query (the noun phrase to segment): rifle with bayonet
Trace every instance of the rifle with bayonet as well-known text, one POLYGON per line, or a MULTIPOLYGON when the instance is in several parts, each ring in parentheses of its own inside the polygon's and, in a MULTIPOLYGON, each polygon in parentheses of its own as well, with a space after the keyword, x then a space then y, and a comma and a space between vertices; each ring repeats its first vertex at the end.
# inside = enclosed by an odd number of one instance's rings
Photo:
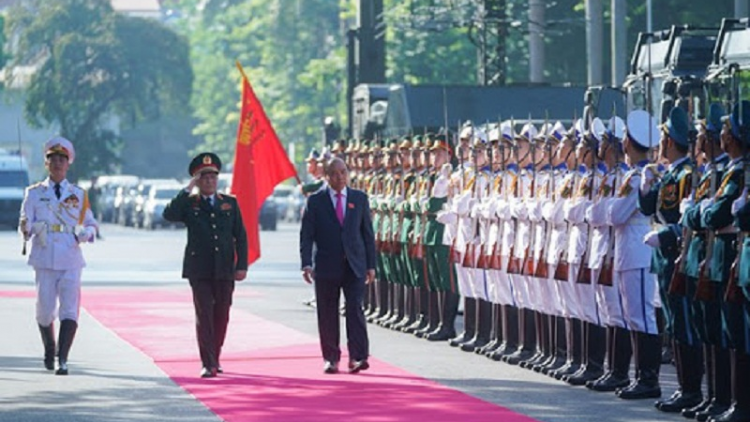
MULTIPOLYGON (((507 186, 504 185, 504 179, 506 176, 506 167, 505 148, 503 140, 502 125, 501 119, 498 119, 498 151, 500 155, 500 174, 495 176, 495 190, 499 195, 501 191, 505 201, 507 201, 507 186)), ((499 270, 503 269, 502 266, 502 240, 499 235, 502 231, 498 226, 498 237, 493 248, 490 266, 492 269, 499 270)), ((505 224, 501 221, 498 221, 498 225, 505 224)))
MULTIPOLYGON (((522 261, 515 256, 515 238, 511 246, 509 256, 509 260, 506 273, 510 274, 520 274, 522 270, 522 261)), ((513 197, 512 198, 514 201, 523 200, 522 190, 523 183, 520 179, 520 174, 518 174, 509 188, 512 190, 513 197)), ((515 136, 515 123, 513 117, 511 117, 511 125, 514 138, 515 136)), ((512 217, 513 225, 517 231, 518 226, 518 222, 516 218, 512 217)), ((514 145, 513 151, 517 156, 518 152, 518 146, 514 145)), ((521 162, 520 157, 517 157, 517 165, 520 167, 521 162)), ((516 231, 515 236, 519 235, 516 231)), ((508 197, 506 201, 511 200, 508 197)), ((512 205, 508 204, 509 208, 512 205)), ((521 171, 519 167, 518 171, 521 171)))
MULTIPOLYGON (((548 113, 545 111, 544 138, 544 147, 548 155, 548 178, 547 182, 546 193, 550 195, 550 199, 554 200, 554 196, 555 184, 554 179, 555 177, 553 165, 553 157, 552 144, 549 137, 549 124, 548 113)), ((544 233, 545 239, 541 249, 539 259, 534 276, 541 279, 547 279, 549 275, 548 263, 546 258, 547 250, 551 242, 553 226, 546 220, 544 222, 544 233)))
MULTIPOLYGON (((592 284, 592 279, 591 268, 589 267, 588 262, 590 256, 590 252, 592 232, 592 225, 587 222, 587 227, 586 244, 577 279, 577 282, 583 284, 592 284)), ((593 201, 594 197, 593 194, 595 186, 596 173, 598 169, 597 163, 598 157, 597 148, 590 145, 590 153, 593 156, 591 170, 589 176, 590 180, 582 180, 582 182, 580 183, 589 182, 588 195, 589 201, 593 201)), ((586 136, 593 137, 592 124, 590 121, 589 126, 589 132, 586 136)))
MULTIPOLYGON (((695 232, 685 223, 683 223, 681 251, 677 259, 668 290, 670 294, 682 296, 686 295, 687 283, 687 277, 685 273, 687 262, 687 255, 695 232)), ((689 160, 694 169, 691 175, 691 199, 694 204, 698 198, 697 197, 699 178, 696 156, 697 133, 692 129, 689 133, 689 160)), ((713 154, 710 161, 707 165, 710 173, 710 194, 712 198, 715 193, 716 185, 716 170, 713 165, 713 154)), ((711 232, 707 234, 707 239, 706 246, 710 245, 713 249, 714 234, 711 232)), ((705 261, 700 264, 699 281, 703 277, 705 264, 709 261, 705 261)), ((692 109, 689 114, 689 121, 692 121, 692 109)), ((710 258, 710 253, 707 248, 706 256, 710 258)), ((713 142, 711 142, 709 147, 713 148, 713 142)), ((687 217, 683 214, 682 218, 683 220, 687 217)), ((705 295, 710 292, 704 292, 705 295)))
MULTIPOLYGON (((470 223, 470 238, 466 240, 465 252, 462 266, 469 268, 476 268, 476 246, 474 242, 477 230, 477 222, 478 218, 473 218, 471 215, 471 210, 468 210, 468 216, 470 223)), ((472 139, 469 143, 470 147, 469 151, 472 156, 473 162, 473 182, 470 178, 471 199, 478 199, 478 184, 480 175, 478 165, 478 148, 472 145, 472 139)))
MULTIPOLYGON (((564 200, 566 196, 570 198, 572 198, 576 187, 578 167, 578 159, 573 148, 568 154, 574 154, 574 168, 570 170, 570 179, 564 182, 561 193, 560 198, 564 200), (570 186, 570 192, 566 195, 566 189, 570 186)), ((564 249, 562 253, 558 258, 558 262, 555 269, 554 279, 561 281, 568 281, 570 268, 566 252, 564 249)), ((577 120, 577 113, 574 108, 573 124, 567 133, 565 137, 576 137, 576 133, 575 125, 577 120)), ((565 232, 570 233, 570 221, 566 221, 567 231, 565 232)), ((566 155, 565 161, 567 165, 568 159, 566 155)), ((575 141, 571 143, 575 145, 575 141)))
MULTIPOLYGON (((522 275, 529 276, 534 276, 534 250, 536 246, 536 240, 535 225, 529 222, 529 231, 530 235, 529 240, 529 245, 527 246, 522 267, 522 275)), ((536 169, 536 143, 532 138, 531 133, 528 133, 529 138, 531 159, 532 163, 531 168, 532 174, 532 178, 528 196, 529 200, 533 200, 536 195, 537 172, 536 169)), ((531 116, 529 116, 529 124, 531 121, 531 116)))
MULTIPOLYGON (((604 286, 613 286, 614 255, 615 243, 615 239, 614 226, 608 227, 609 235, 609 243, 607 252, 603 258, 602 265, 598 278, 597 283, 604 286)), ((617 181, 619 170, 619 166, 621 162, 621 153, 622 143, 617 139, 616 122, 617 122, 615 105, 613 105, 613 112, 611 133, 608 136, 609 147, 614 149, 615 155, 612 184, 611 195, 615 195, 617 188, 617 181)), ((603 182, 606 183, 606 178, 603 182)))
MULTIPOLYGON (((462 193, 465 182, 464 180, 465 172, 463 159, 461 142, 459 138, 461 129, 461 124, 459 120, 457 128, 457 132, 451 137, 454 151, 458 154, 459 162, 459 170, 461 173, 461 184, 459 189, 462 193)), ((450 263, 455 264, 461 264, 462 262, 460 251, 458 251, 456 247, 458 236, 458 232, 457 232, 453 239, 450 249, 449 258, 450 263)), ((456 194, 455 195, 456 188, 450 188, 453 192, 454 198, 451 199, 455 200, 456 194)))

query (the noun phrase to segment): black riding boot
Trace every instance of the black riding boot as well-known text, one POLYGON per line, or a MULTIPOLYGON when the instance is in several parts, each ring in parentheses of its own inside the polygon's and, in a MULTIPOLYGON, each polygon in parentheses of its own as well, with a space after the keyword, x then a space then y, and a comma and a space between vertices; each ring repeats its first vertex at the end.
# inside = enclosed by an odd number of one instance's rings
POLYGON ((54 328, 54 323, 52 323, 48 326, 39 325, 39 328, 41 335, 45 351, 44 354, 44 365, 47 370, 54 370, 55 347, 56 347, 54 328))
POLYGON ((55 375, 68 375, 68 365, 67 367, 68 354, 77 330, 78 322, 67 319, 62 321, 61 320, 58 342, 59 349, 58 354, 58 368, 55 375))

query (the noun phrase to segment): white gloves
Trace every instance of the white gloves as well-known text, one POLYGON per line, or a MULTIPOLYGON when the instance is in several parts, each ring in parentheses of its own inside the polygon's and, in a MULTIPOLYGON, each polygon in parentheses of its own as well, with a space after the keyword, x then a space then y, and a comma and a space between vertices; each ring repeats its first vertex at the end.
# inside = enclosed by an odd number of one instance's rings
POLYGON ((448 195, 449 187, 450 182, 448 178, 439 177, 435 182, 432 192, 432 196, 438 198, 443 198, 448 195))
POLYGON ((700 202, 700 208, 701 214, 703 214, 707 208, 714 204, 714 199, 712 198, 708 198, 710 199, 705 199, 700 202))
POLYGON ((748 189, 749 188, 745 187, 742 192, 740 196, 733 202, 731 210, 732 214, 732 215, 736 216, 739 212, 745 205, 747 201, 748 189))
POLYGON ((640 181, 640 189, 641 193, 647 193, 650 189, 654 181, 655 176, 651 170, 647 167, 642 170, 640 181))
POLYGON ((46 241, 47 235, 47 223, 43 221, 39 221, 32 224, 30 228, 30 233, 36 236, 38 240, 38 242, 42 247, 46 247, 47 243, 46 241))
POLYGON ((79 244, 82 243, 92 242, 94 238, 95 234, 95 228, 91 227, 79 227, 76 231, 76 238, 79 244))
POLYGON ((658 236, 658 231, 649 231, 644 238, 644 243, 649 246, 653 248, 657 248, 660 246, 660 242, 658 236))
POLYGON ((681 201, 679 210, 681 215, 684 215, 688 208, 692 207, 695 204, 692 198, 693 197, 686 197, 681 201))
POLYGON ((436 215, 436 221, 437 221, 442 224, 448 225, 452 225, 456 223, 457 219, 457 217, 455 213, 448 211, 439 211, 436 215))

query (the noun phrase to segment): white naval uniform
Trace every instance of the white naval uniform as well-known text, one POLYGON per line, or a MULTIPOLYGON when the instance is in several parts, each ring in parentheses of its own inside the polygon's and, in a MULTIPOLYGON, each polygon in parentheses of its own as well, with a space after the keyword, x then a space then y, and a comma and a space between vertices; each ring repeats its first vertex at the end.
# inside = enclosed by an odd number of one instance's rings
POLYGON ((471 202, 471 207, 470 214, 471 220, 470 233, 477 233, 469 243, 473 243, 475 253, 474 256, 473 266, 469 270, 471 276, 469 280, 472 297, 484 300, 489 302, 489 287, 490 281, 486 269, 477 267, 479 259, 480 252, 483 253, 488 243, 488 238, 490 227, 490 221, 485 216, 484 207, 489 196, 487 191, 491 181, 491 175, 488 170, 483 169, 477 172, 474 185, 475 191, 475 200, 471 202))
MULTIPOLYGON (((556 183, 556 199, 546 204, 543 208, 544 216, 554 227, 549 249, 548 262, 550 266, 550 276, 554 277, 558 265, 561 261, 568 262, 568 254, 570 238, 571 225, 566 219, 565 209, 569 209, 574 198, 578 172, 569 170, 563 166, 565 170, 561 170, 559 175, 560 181, 556 183)), ((580 318, 578 300, 574 284, 570 282, 569 277, 565 276, 565 280, 555 280, 558 300, 562 309, 562 316, 569 318, 580 318)))
POLYGON ((595 287, 596 300, 600 324, 611 327, 626 328, 618 285, 618 281, 613 278, 611 287, 597 283, 606 258, 609 260, 614 241, 611 226, 607 224, 606 218, 608 201, 619 188, 623 180, 623 176, 629 169, 622 163, 610 171, 602 178, 596 200, 586 211, 586 218, 592 230, 590 251, 588 264, 592 274, 592 282, 595 287))
MULTIPOLYGON (((539 265, 546 265, 546 256, 542 257, 548 247, 550 230, 547 222, 543 217, 543 206, 551 197, 551 186, 550 181, 553 176, 551 167, 546 165, 536 173, 535 190, 534 194, 526 202, 531 229, 532 243, 531 255, 534 263, 534 273, 535 275, 539 265)), ((529 276, 529 290, 534 309, 545 314, 552 315, 558 315, 554 302, 554 286, 549 277, 543 279, 535 276, 529 276)))
POLYGON ((35 269, 36 299, 36 317, 38 325, 49 326, 59 316, 60 320, 78 320, 80 301, 81 273, 85 263, 79 241, 93 241, 96 233, 97 223, 89 207, 85 191, 64 179, 60 184, 60 200, 55 195, 54 183, 48 178, 27 188, 20 212, 21 222, 25 221, 25 226, 18 229, 31 234, 31 249, 27 263, 35 269))
MULTIPOLYGON (((578 178, 574 198, 564 204, 564 215, 570 226, 568 250, 569 275, 568 280, 576 294, 576 304, 575 316, 583 321, 598 324, 598 314, 596 310, 596 304, 595 295, 592 284, 581 284, 577 282, 579 272, 588 246, 589 226, 585 221, 585 211, 589 204, 588 191, 591 185, 591 178, 598 179, 591 170, 585 170, 584 174, 578 178)), ((596 192, 596 183, 593 188, 596 192)))
POLYGON ((542 218, 546 221, 549 233, 546 254, 544 261, 548 266, 548 278, 544 281, 550 284, 550 306, 551 314, 559 316, 571 316, 566 310, 563 289, 570 285, 565 281, 554 279, 556 269, 562 255, 567 247, 568 228, 564 220, 563 205, 569 198, 563 197, 562 192, 565 187, 566 178, 570 178, 572 184, 572 175, 568 176, 567 168, 564 164, 554 168, 552 174, 554 185, 549 187, 554 191, 544 199, 541 205, 542 218))
POLYGON ((641 174, 646 162, 637 165, 624 175, 623 183, 615 197, 606 201, 606 219, 608 224, 614 227, 615 242, 614 261, 614 281, 619 287, 625 322, 629 330, 658 335, 658 328, 656 322, 656 309, 659 305, 658 298, 658 289, 656 280, 649 272, 651 261, 651 248, 643 243, 644 236, 651 230, 649 219, 637 209, 641 174))
POLYGON ((518 168, 516 164, 507 165, 505 172, 503 172, 500 193, 496 201, 495 212, 499 221, 499 248, 501 259, 501 269, 497 275, 498 279, 497 290, 499 301, 503 304, 515 306, 519 306, 516 299, 514 281, 507 272, 510 256, 514 251, 516 222, 511 213, 510 206, 517 194, 518 172, 518 168))
MULTIPOLYGON (((531 194, 532 179, 530 166, 520 172, 518 179, 518 187, 517 196, 510 198, 510 210, 511 216, 516 220, 515 240, 513 254, 518 260, 523 267, 527 249, 532 252, 531 231, 532 227, 529 219, 527 201, 531 194)), ((536 310, 532 295, 530 288, 532 288, 530 278, 522 274, 523 270, 522 267, 519 274, 511 274, 510 276, 513 281, 514 297, 519 307, 534 310, 536 310)))
MULTIPOLYGON (((491 263, 493 259, 493 253, 498 253, 502 235, 502 224, 497 215, 497 203, 502 185, 503 172, 494 172, 491 181, 492 185, 490 193, 483 201, 483 205, 481 211, 481 218, 486 221, 487 229, 485 248, 484 253, 486 262, 491 263)), ((498 269, 490 268, 486 270, 488 294, 489 301, 495 304, 505 304, 501 295, 501 273, 498 269)))

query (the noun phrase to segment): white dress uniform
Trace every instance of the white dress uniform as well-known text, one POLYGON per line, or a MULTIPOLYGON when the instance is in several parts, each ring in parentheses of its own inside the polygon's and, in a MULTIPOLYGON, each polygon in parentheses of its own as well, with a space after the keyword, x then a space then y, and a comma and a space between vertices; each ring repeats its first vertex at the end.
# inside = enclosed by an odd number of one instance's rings
MULTIPOLYGON (((493 257, 499 251, 502 234, 502 225, 497 215, 497 201, 500 195, 500 190, 502 187, 502 172, 496 171, 492 176, 490 194, 484 199, 481 211, 481 218, 486 221, 487 231, 484 253, 484 259, 488 264, 492 263, 493 257)), ((504 304, 500 291, 501 288, 500 273, 499 269, 488 266, 490 268, 486 269, 488 294, 489 301, 495 304, 504 304)))
POLYGON ((496 202, 496 214, 498 218, 500 227, 499 231, 501 263, 501 269, 498 273, 498 294, 502 303, 507 305, 520 306, 516 298, 515 291, 518 287, 514 285, 515 281, 507 272, 509 261, 514 252, 516 221, 513 217, 510 210, 510 206, 513 202, 518 192, 517 186, 518 182, 518 166, 515 164, 506 165, 506 169, 502 176, 502 180, 501 193, 496 202))
POLYGON ((21 210, 21 218, 26 224, 25 231, 31 233, 31 251, 27 263, 35 269, 37 295, 36 318, 39 325, 48 326, 58 317, 57 303, 59 298, 59 318, 78 321, 80 298, 81 272, 85 263, 79 242, 94 240, 97 224, 89 207, 86 191, 64 180, 60 183, 60 199, 56 196, 54 187, 55 183, 48 178, 43 181, 27 188, 21 210))

